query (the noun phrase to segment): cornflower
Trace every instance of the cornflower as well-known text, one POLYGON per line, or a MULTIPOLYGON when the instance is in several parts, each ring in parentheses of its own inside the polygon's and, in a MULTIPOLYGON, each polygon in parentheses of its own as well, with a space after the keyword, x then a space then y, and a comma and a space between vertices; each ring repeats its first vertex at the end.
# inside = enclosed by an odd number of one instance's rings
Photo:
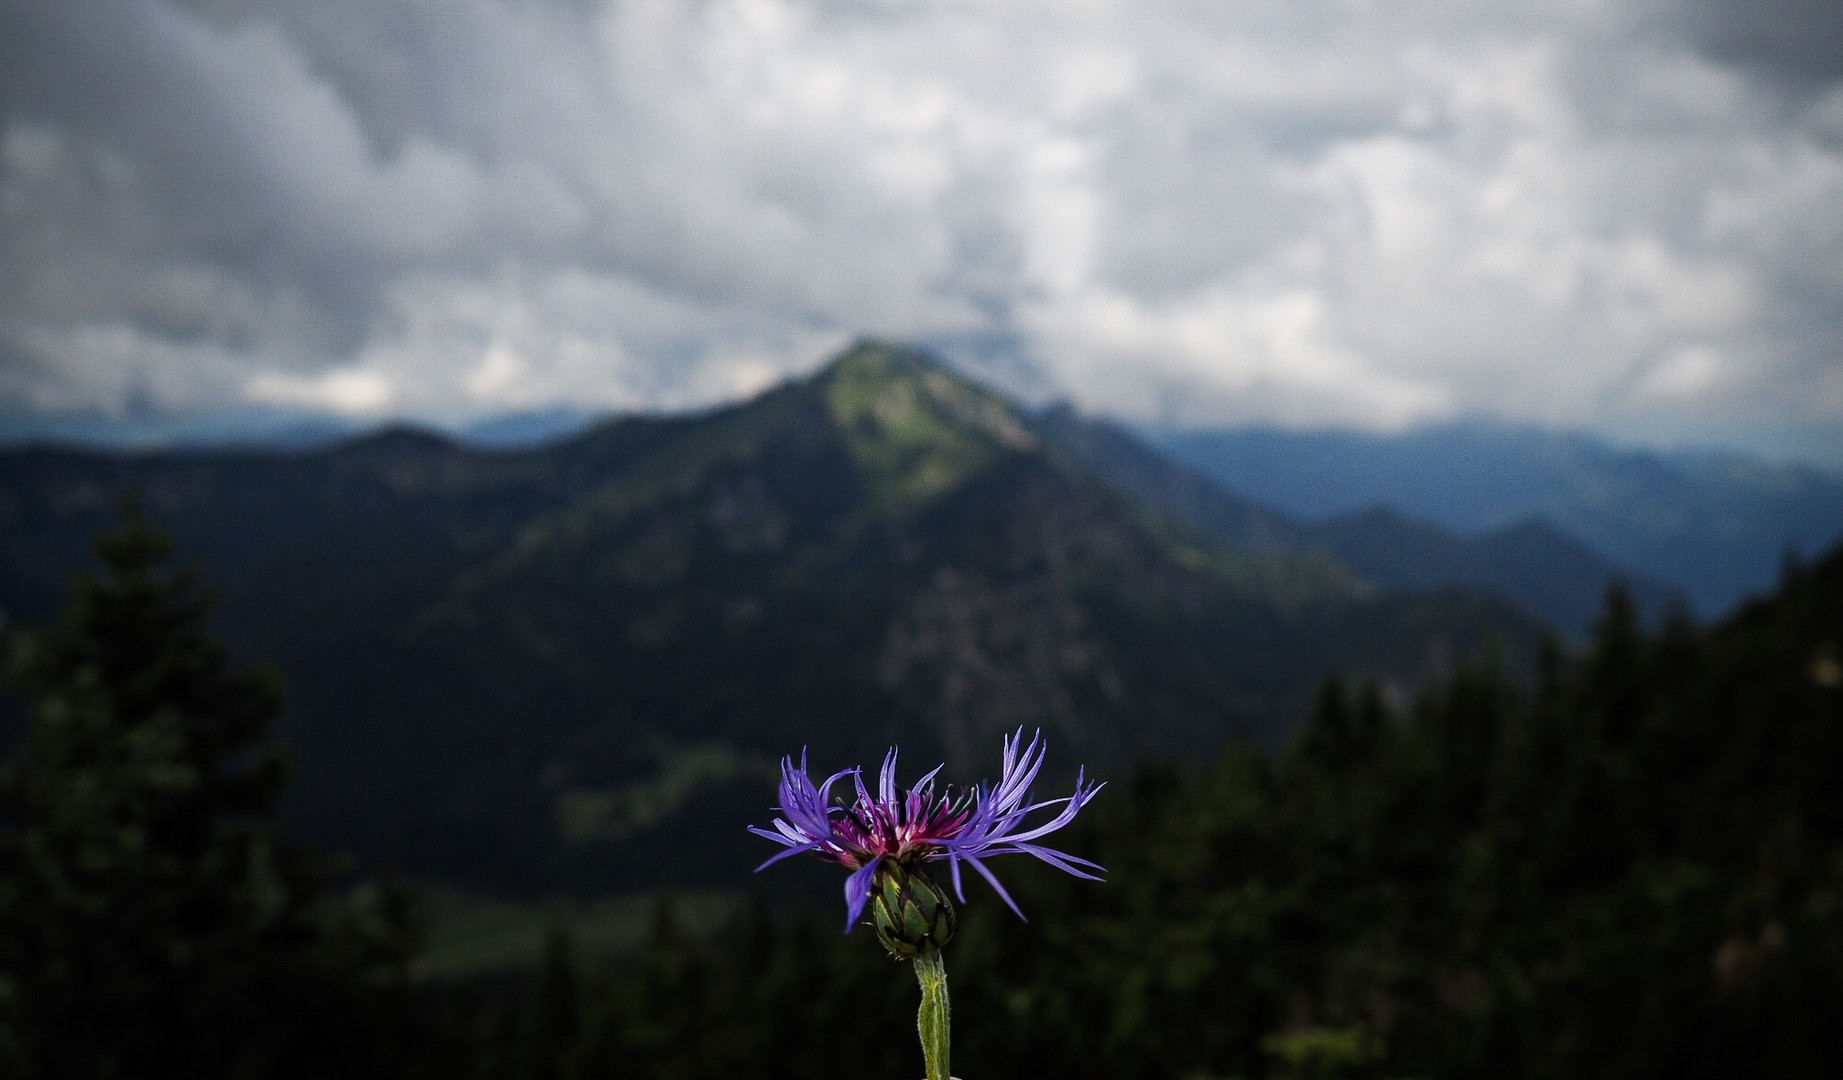
POLYGON ((882 763, 875 796, 865 786, 861 768, 843 769, 816 786, 810 777, 804 750, 798 767, 784 757, 779 795, 782 817, 773 820, 774 831, 751 826, 749 831, 787 846, 757 868, 757 872, 787 857, 810 852, 854 871, 845 882, 847 932, 861 919, 876 873, 887 860, 909 870, 921 862, 948 861, 956 897, 965 902, 961 863, 977 871, 1020 918, 1025 918, 1017 904, 983 860, 997 854, 1029 854, 1078 878, 1097 881, 1098 864, 1033 842, 1068 824, 1105 784, 1085 782, 1085 770, 1079 770, 1073 795, 1031 804, 1030 787, 1041 768, 1046 750, 1040 731, 1024 746, 1021 728, 1003 741, 1001 778, 995 786, 937 792, 934 784, 940 765, 907 790, 898 789, 895 774, 898 752, 892 746, 882 763), (832 805, 831 788, 848 776, 855 782, 856 802, 850 806, 832 805), (1056 806, 1062 810, 1033 828, 1023 829, 1026 814, 1056 806))
POLYGON ((1024 746, 1021 727, 1003 742, 1001 775, 997 785, 935 790, 939 765, 909 789, 900 789, 895 778, 897 751, 893 746, 885 756, 874 796, 865 784, 862 768, 840 770, 816 785, 809 774, 805 750, 797 768, 790 757, 783 758, 779 798, 781 814, 771 830, 750 826, 750 831, 785 846, 756 871, 797 854, 811 853, 852 870, 844 885, 847 934, 870 906, 878 940, 898 959, 913 959, 922 993, 918 1022, 928 1080, 948 1080, 949 1008, 945 973, 939 950, 954 934, 956 918, 952 902, 926 872, 923 864, 945 860, 949 865, 955 895, 964 903, 962 863, 978 872, 1021 919, 1022 911, 983 860, 1002 854, 1027 854, 1082 879, 1099 880, 1100 865, 1035 842, 1071 822, 1104 784, 1087 782, 1081 769, 1071 796, 1033 803, 1030 788, 1041 768, 1046 749, 1040 731, 1024 746), (855 802, 834 804, 832 788, 849 776, 854 784, 855 802), (1060 807, 1046 820, 1027 826, 1027 815, 1060 807))

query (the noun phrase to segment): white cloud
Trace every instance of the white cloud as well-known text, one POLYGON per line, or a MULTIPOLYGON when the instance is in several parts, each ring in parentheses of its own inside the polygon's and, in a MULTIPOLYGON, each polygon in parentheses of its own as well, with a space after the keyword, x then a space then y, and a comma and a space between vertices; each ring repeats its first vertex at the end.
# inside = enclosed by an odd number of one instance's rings
POLYGON ((1646 373, 1638 387, 1639 396, 1672 399, 1692 398, 1706 392, 1722 379, 1724 365, 1720 356, 1711 349, 1691 346, 1675 351, 1646 373))
POLYGON ((1007 4, 846 4, 809 0, 661 0, 645 3, 212 3, 128 0, 112 25, 41 11, 5 16, 0 79, 22 105, 0 122, 0 392, 14 409, 116 404, 136 385, 175 408, 261 401, 442 417, 563 402, 624 408, 681 407, 743 394, 801 369, 858 332, 945 341, 1014 340, 1043 383, 1094 407, 1142 417, 1394 427, 1471 412, 1661 436, 1836 421, 1834 372, 1843 326, 1843 95, 1802 52, 1779 82, 1766 52, 1735 60, 1698 42, 1796 39, 1721 32, 1645 0, 1558 0, 1517 5, 1018 0, 1007 4))
POLYGON ((323 410, 347 416, 368 416, 381 414, 392 406, 397 396, 395 389, 387 378, 378 371, 359 368, 344 367, 326 370, 311 376, 295 376, 264 372, 251 379, 247 387, 248 398, 259 403, 323 410))

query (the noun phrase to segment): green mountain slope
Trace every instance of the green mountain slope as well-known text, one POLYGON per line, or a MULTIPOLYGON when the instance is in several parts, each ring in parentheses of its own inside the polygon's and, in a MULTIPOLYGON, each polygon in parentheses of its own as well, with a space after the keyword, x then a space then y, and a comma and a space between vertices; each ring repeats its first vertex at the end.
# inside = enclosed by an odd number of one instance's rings
POLYGON ((735 881, 761 852, 740 826, 764 816, 779 755, 809 745, 817 761, 874 761, 894 741, 917 767, 944 759, 963 777, 990 770, 1000 734, 1021 725, 1049 732, 1056 766, 1118 773, 1142 753, 1194 758, 1238 733, 1277 739, 1329 669, 1368 672, 1405 688, 1491 638, 1523 654, 1539 632, 1513 605, 1471 592, 1377 595, 1326 555, 1229 542, 1127 494, 1052 445, 1010 404, 911 351, 867 342, 815 375, 742 405, 692 417, 617 419, 549 447, 493 454, 398 430, 312 454, 202 453, 118 457, 41 450, 0 455, 0 605, 28 616, 42 614, 106 517, 111 494, 131 486, 223 588, 223 630, 245 656, 273 658, 290 677, 299 774, 288 812, 310 835, 425 874, 505 888, 629 888, 663 882, 735 881))

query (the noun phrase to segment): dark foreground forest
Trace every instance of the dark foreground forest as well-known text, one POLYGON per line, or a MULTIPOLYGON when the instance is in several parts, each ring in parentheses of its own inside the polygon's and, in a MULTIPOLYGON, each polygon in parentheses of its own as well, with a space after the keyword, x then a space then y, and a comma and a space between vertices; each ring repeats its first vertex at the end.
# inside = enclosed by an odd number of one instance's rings
MULTIPOLYGON (((1552 649, 1526 685, 1478 657, 1405 704, 1369 687, 1328 683, 1285 754, 1234 746, 1213 763, 1148 764, 1111 784, 1057 844, 1109 868, 1105 885, 1075 881, 1035 865, 999 865, 1029 923, 974 882, 947 960, 954 992, 955 1073, 964 1077, 1835 1077, 1843 1065, 1843 550, 1810 567, 1788 567, 1778 591, 1709 629, 1677 621, 1648 634, 1616 591, 1591 642, 1575 655, 1552 649)), ((469 985, 418 978, 414 890, 363 878, 285 837, 272 816, 288 767, 267 733, 282 704, 274 675, 233 670, 211 637, 203 582, 168 568, 169 547, 157 529, 134 516, 100 544, 107 572, 79 585, 60 623, 8 633, 9 742, 0 803, 0 1075, 22 1077, 915 1077, 914 981, 863 931, 841 936, 837 904, 801 909, 758 902, 715 936, 680 929, 664 899, 648 945, 621 960, 584 959, 560 929, 537 971, 469 985)))

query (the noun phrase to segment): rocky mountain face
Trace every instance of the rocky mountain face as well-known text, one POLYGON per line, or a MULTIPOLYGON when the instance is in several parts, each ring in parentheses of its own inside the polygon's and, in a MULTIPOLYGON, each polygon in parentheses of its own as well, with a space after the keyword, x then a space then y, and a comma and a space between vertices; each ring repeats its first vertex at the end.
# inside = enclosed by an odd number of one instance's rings
POLYGON ((41 449, 0 454, 0 603, 12 617, 46 618, 120 493, 131 490, 221 589, 220 630, 242 656, 276 661, 289 679, 298 774, 287 813, 306 834, 422 875, 515 890, 636 888, 670 882, 737 881, 762 853, 741 826, 767 818, 779 756, 809 746, 816 766, 877 761, 892 742, 918 772, 943 759, 955 778, 991 776, 1001 732, 1041 726, 1051 738, 1053 767, 1119 775, 1144 753, 1190 759, 1236 736, 1282 739, 1328 671, 1375 676, 1402 693, 1487 642, 1526 657, 1542 629, 1520 606, 1477 590, 1381 590, 1333 553, 1252 517, 1239 530, 1206 527, 1079 455, 1047 424, 909 349, 864 342, 812 376, 740 405, 695 416, 618 418, 548 446, 492 453, 403 429, 312 452, 196 452, 124 456, 41 449))

